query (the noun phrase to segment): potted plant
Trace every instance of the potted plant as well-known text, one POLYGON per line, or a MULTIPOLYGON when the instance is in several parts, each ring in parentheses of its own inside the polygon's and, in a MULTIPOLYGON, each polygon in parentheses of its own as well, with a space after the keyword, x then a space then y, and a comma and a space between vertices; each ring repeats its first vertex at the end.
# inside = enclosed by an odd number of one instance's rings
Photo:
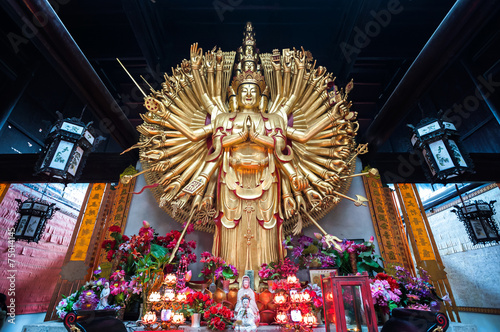
POLYGON ((207 323, 207 327, 213 330, 217 330, 222 331, 232 326, 231 321, 234 315, 233 311, 229 309, 220 303, 214 303, 205 310, 203 317, 207 323))
POLYGON ((210 291, 213 293, 215 290, 215 284, 217 280, 221 281, 223 285, 224 291, 226 294, 229 290, 229 285, 230 279, 234 279, 238 276, 238 272, 236 268, 232 265, 225 262, 222 258, 214 256, 210 252, 205 252, 201 254, 202 259, 199 261, 205 264, 198 277, 203 277, 205 281, 211 283, 210 287, 210 291))
POLYGON ((201 292, 194 292, 192 293, 188 293, 186 300, 186 302, 183 306, 181 312, 187 317, 191 317, 192 327, 200 327, 200 320, 206 309, 211 306, 214 302, 209 295, 204 294, 201 292))
POLYGON ((297 274, 299 268, 297 264, 296 264, 288 258, 286 258, 277 262, 271 262, 268 264, 266 263, 262 264, 260 269, 258 273, 261 280, 267 282, 270 292, 274 290, 273 285, 276 280, 281 279, 285 279, 289 276, 297 274))

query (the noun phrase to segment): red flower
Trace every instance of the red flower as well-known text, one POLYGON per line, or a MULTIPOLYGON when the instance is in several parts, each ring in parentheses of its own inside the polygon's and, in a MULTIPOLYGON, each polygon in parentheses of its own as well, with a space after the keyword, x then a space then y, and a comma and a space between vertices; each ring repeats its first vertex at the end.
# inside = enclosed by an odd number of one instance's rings
POLYGON ((210 314, 215 315, 217 313, 217 309, 216 306, 212 306, 211 308, 210 306, 210 314))
POLYGON ((121 227, 117 226, 118 225, 114 225, 110 227, 109 226, 109 231, 112 233, 121 233, 121 227))
POLYGON ((101 247, 105 249, 109 246, 109 248, 112 248, 112 244, 116 241, 110 240, 105 240, 104 242, 103 240, 101 247))
POLYGON ((113 257, 115 252, 114 250, 110 250, 107 254, 107 259, 110 263, 113 259, 113 257))

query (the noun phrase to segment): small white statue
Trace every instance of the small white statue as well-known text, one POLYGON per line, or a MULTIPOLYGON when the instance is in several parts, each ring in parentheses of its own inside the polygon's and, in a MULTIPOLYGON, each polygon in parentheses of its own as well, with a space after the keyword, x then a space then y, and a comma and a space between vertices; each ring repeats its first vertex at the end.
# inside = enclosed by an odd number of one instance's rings
POLYGON ((253 311, 250 307, 250 297, 244 295, 241 301, 242 304, 236 314, 236 320, 235 329, 236 331, 253 332, 257 331, 256 318, 257 318, 253 311))
POLYGON ((255 318, 255 324, 258 325, 260 320, 259 310, 256 303, 254 291, 250 287, 250 277, 246 275, 242 277, 242 288, 240 288, 237 294, 237 302, 235 308, 235 315, 237 315, 243 307, 243 298, 248 297, 248 304, 249 308, 252 312, 252 313, 255 318))
POLYGON ((109 282, 105 282, 104 287, 104 288, 101 292, 100 296, 100 300, 98 304, 97 309, 103 309, 108 306, 109 306, 108 302, 108 298, 110 294, 110 291, 109 282))

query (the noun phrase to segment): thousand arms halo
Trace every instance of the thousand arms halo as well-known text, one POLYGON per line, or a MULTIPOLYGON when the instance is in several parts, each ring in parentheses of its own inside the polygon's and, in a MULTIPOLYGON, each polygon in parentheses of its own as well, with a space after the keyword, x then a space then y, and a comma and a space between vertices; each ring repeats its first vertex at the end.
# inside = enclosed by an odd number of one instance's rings
POLYGON ((196 43, 191 46, 190 59, 182 61, 165 79, 159 91, 151 89, 152 93, 144 98, 147 112, 140 115, 145 122, 136 128, 141 133, 139 142, 127 150, 139 148, 143 172, 121 178, 126 183, 134 176, 144 174, 149 185, 157 184, 153 191, 160 206, 181 223, 194 223, 196 229, 214 233, 213 254, 221 257, 237 267, 238 271, 259 270, 261 264, 284 259, 282 243, 284 235, 297 234, 312 223, 319 227, 328 244, 338 246, 339 239, 325 232, 316 221, 327 213, 343 198, 352 200, 357 206, 365 204, 366 199, 360 195, 355 198, 346 196, 352 177, 368 173, 354 174, 356 156, 367 152, 367 145, 357 145, 354 140, 359 126, 356 120, 357 113, 350 110, 352 103, 346 99, 353 86, 352 80, 344 89, 338 89, 331 74, 322 66, 317 67, 309 50, 284 49, 259 54, 252 25, 247 22, 242 45, 237 51, 225 52, 215 48, 205 53, 196 43))

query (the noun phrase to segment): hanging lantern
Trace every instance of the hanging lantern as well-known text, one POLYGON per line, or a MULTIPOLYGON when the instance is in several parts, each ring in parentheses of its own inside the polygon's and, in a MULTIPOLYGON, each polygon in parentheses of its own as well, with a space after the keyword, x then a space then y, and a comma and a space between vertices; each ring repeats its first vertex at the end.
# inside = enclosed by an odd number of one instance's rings
POLYGON ((22 240, 30 242, 38 242, 45 228, 47 221, 52 218, 54 211, 60 210, 54 207, 55 203, 50 204, 30 198, 23 202, 17 198, 18 206, 17 212, 21 215, 15 225, 15 231, 14 236, 15 240, 22 240))
POLYGON ((413 132, 411 142, 414 149, 418 149, 422 154, 429 168, 426 172, 432 183, 443 181, 461 174, 465 172, 473 172, 473 164, 468 154, 461 145, 460 138, 457 129, 452 123, 433 118, 425 118, 417 126, 409 125, 413 132))
POLYGON ((464 204, 460 207, 459 205, 455 205, 452 212, 456 213, 460 221, 464 223, 467 232, 471 241, 474 245, 479 243, 500 242, 500 237, 498 228, 496 223, 492 216, 495 214, 494 203, 497 201, 491 201, 487 203, 483 201, 476 201, 469 204, 464 204))
POLYGON ((76 118, 68 118, 66 119, 59 119, 52 127, 45 141, 45 145, 40 155, 37 163, 35 167, 35 175, 42 174, 50 178, 58 179, 65 183, 74 182, 79 178, 88 155, 98 143, 99 139, 95 137, 94 129, 91 126, 92 122, 85 124, 80 120, 76 118))

